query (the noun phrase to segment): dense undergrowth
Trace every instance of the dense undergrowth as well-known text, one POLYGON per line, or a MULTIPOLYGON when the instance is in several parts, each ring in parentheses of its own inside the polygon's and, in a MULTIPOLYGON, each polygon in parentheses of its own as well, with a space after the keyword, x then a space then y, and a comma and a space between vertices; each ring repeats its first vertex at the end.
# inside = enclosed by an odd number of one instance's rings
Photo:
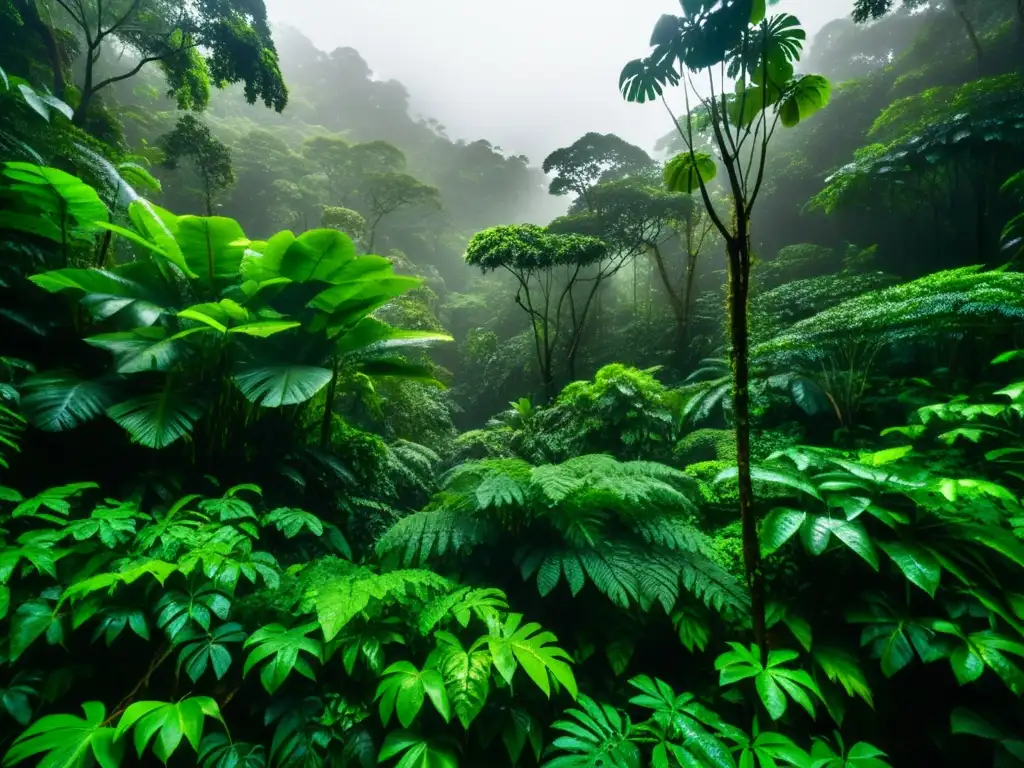
POLYGON ((865 768, 1024 764, 1024 351, 1024 277, 1019 269, 1024 204, 1020 9, 1014 0, 855 4, 858 19, 830 23, 809 47, 797 19, 759 0, 689 1, 656 25, 650 56, 626 64, 620 86, 627 101, 662 100, 673 117, 658 160, 615 135, 592 133, 550 155, 539 169, 484 142, 451 141, 436 121, 412 121, 400 83, 379 81, 351 48, 323 54, 295 30, 269 30, 262 3, 202 5, 177 18, 161 5, 79 3, 51 16, 25 0, 0 1, 0 744, 4 765, 430 768, 533 764, 547 768, 865 768), (569 207, 555 220, 541 188, 545 173, 569 207), (241 111, 240 98, 272 107, 263 119, 241 111))

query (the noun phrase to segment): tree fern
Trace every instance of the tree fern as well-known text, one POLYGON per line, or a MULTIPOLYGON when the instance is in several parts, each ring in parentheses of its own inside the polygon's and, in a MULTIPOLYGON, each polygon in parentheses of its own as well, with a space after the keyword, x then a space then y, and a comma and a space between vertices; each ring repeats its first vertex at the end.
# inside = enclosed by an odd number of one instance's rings
POLYGON ((583 455, 558 464, 532 467, 519 460, 486 460, 461 464, 444 479, 444 490, 427 509, 401 520, 378 541, 379 553, 395 552, 406 565, 425 562, 433 556, 464 553, 481 546, 508 546, 524 579, 536 577, 539 594, 548 596, 564 578, 573 594, 579 593, 587 580, 619 607, 638 605, 647 610, 657 603, 670 612, 684 587, 715 608, 742 612, 746 606, 745 590, 735 577, 713 562, 709 541, 691 524, 696 490, 693 479, 679 470, 649 461, 621 462, 607 455, 583 455))
POLYGON ((392 552, 400 554, 404 566, 422 565, 435 556, 440 557, 449 553, 464 553, 491 539, 492 526, 489 521, 475 518, 462 509, 442 505, 431 507, 403 518, 389 529, 377 542, 377 552, 383 555, 392 552))

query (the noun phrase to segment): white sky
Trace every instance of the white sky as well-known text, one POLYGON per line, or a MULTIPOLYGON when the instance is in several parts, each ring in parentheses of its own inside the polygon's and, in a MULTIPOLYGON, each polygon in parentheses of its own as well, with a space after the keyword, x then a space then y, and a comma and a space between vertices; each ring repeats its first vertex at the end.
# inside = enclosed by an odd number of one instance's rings
MULTIPOLYGON (((657 104, 636 105, 624 102, 617 90, 619 72, 628 60, 647 54, 650 31, 661 13, 678 13, 678 4, 670 0, 442 0, 266 0, 272 21, 296 26, 324 51, 346 46, 356 48, 381 80, 395 78, 407 85, 414 114, 438 118, 452 138, 487 139, 511 153, 525 153, 538 165, 551 150, 568 144, 588 131, 615 133, 648 149, 672 127, 663 109, 657 104)), ((783 0, 772 12, 782 10, 799 16, 810 36, 826 22, 851 12, 853 0, 783 0)))

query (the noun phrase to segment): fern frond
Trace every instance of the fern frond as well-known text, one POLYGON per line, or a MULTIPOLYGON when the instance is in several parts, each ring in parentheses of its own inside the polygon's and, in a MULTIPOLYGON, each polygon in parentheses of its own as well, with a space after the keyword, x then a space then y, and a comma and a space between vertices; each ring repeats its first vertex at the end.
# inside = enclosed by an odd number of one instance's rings
POLYGON ((708 538, 694 527, 687 518, 680 516, 659 516, 650 518, 635 520, 634 527, 646 542, 665 547, 669 549, 696 552, 701 551, 709 546, 708 538))
POLYGON ((695 551, 673 551, 662 556, 670 559, 680 574, 683 587, 710 607, 727 614, 744 615, 750 611, 749 593, 741 580, 720 566, 705 554, 695 551))
POLYGON ((639 602, 640 589, 638 574, 641 569, 641 561, 626 550, 609 548, 602 551, 595 550, 580 553, 580 562, 588 577, 595 587, 616 605, 622 608, 629 608, 631 604, 639 602))
POLYGON ((403 518, 385 532, 377 542, 376 549, 379 555, 390 553, 399 554, 404 565, 423 564, 432 556, 443 556, 448 553, 467 553, 476 546, 492 539, 494 534, 494 525, 489 521, 474 517, 463 508, 446 506, 435 506, 403 518))

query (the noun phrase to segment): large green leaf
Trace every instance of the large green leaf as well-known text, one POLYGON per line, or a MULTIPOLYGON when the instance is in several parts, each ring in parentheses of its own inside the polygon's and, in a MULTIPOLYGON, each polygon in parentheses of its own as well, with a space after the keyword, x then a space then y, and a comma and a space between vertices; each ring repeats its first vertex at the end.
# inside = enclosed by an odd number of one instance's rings
MULTIPOLYGON (((642 763, 639 748, 630 740, 631 724, 629 718, 618 710, 608 705, 600 705, 587 696, 582 694, 579 698, 579 709, 566 710, 567 719, 557 721, 552 725, 553 729, 563 734, 553 741, 550 749, 556 756, 544 764, 546 768, 599 768, 606 765, 615 768, 641 768, 642 763)), ((700 763, 693 761, 692 765, 696 768, 700 763)))
POLYGON ((212 667, 216 678, 220 680, 230 666, 233 657, 225 644, 242 642, 247 638, 243 628, 238 623, 228 623, 218 626, 211 631, 201 632, 193 629, 187 630, 176 638, 182 645, 179 652, 177 669, 179 674, 183 667, 191 681, 196 682, 204 675, 208 667, 212 667))
POLYGON ((387 726, 393 712, 397 713, 399 721, 406 729, 412 724, 422 707, 426 698, 430 699, 434 707, 447 723, 450 718, 450 704, 441 673, 436 669, 428 668, 419 670, 409 661, 398 661, 388 667, 384 672, 376 692, 375 699, 379 699, 379 710, 382 722, 387 726))
POLYGON ((233 219, 222 217, 183 216, 178 218, 175 238, 188 268, 208 290, 216 291, 225 284, 237 279, 245 246, 245 235, 238 223, 233 219))
POLYGON ((107 415, 126 430, 136 442, 150 448, 164 448, 190 433, 203 411, 203 406, 187 391, 174 387, 169 378, 160 391, 130 399, 107 408, 107 415))
POLYGON ((121 297, 135 298, 145 295, 147 292, 144 286, 115 272, 93 268, 69 268, 50 271, 30 276, 30 280, 41 288, 52 293, 64 291, 79 291, 83 294, 95 293, 121 297))
POLYGON ((457 758, 450 745, 443 738, 434 738, 426 739, 407 730, 400 730, 387 733, 376 761, 383 763, 402 754, 401 758, 393 768, 457 768, 457 758))
POLYGON ((510 684, 517 667, 521 665, 527 674, 546 695, 550 696, 549 675, 562 685, 575 698, 578 694, 578 688, 570 666, 571 658, 564 650, 551 644, 558 639, 550 632, 541 630, 540 624, 530 623, 520 626, 522 618, 521 614, 510 614, 502 625, 487 640, 494 666, 505 681, 510 684))
POLYGON ((117 372, 123 374, 138 373, 148 371, 167 371, 180 361, 185 347, 182 334, 169 335, 167 329, 161 326, 135 328, 129 331, 101 334, 85 338, 86 343, 106 350, 114 355, 117 372))
POLYGON ((903 573, 909 581, 919 587, 933 597, 939 585, 941 573, 941 567, 939 562, 931 552, 919 545, 909 542, 878 542, 878 546, 886 553, 903 573))
POLYGON ((208 716, 223 722, 219 708, 214 699, 204 696, 184 698, 176 703, 156 701, 141 701, 131 704, 122 715, 118 723, 115 738, 118 739, 129 730, 133 728, 135 749, 140 759, 148 744, 156 737, 153 746, 153 753, 165 766, 169 758, 179 747, 184 736, 194 750, 198 752, 205 720, 208 716))
POLYGON ((279 272, 281 276, 296 282, 306 282, 312 280, 327 282, 336 282, 342 279, 346 265, 356 258, 355 246, 348 236, 336 229, 315 229, 302 234, 291 243, 283 255, 280 263, 279 272))
POLYGON ((38 374, 27 379, 22 385, 23 396, 21 402, 22 412, 32 425, 44 431, 63 431, 77 427, 103 413, 114 399, 110 384, 102 380, 86 381, 71 373, 52 372, 38 374))
POLYGON ((827 79, 819 75, 803 75, 793 82, 786 90, 778 106, 780 121, 785 127, 792 127, 805 120, 828 105, 831 93, 831 85, 827 79))
POLYGON ((327 314, 320 322, 332 338, 340 333, 351 329, 361 319, 393 299, 404 294, 420 285, 422 281, 419 277, 397 276, 380 277, 371 275, 363 278, 340 282, 318 294, 309 302, 309 306, 327 314))
POLYGON ((763 704, 773 720, 779 720, 786 712, 789 698, 801 706, 814 718, 815 710, 810 694, 822 700, 818 686, 808 673, 800 669, 787 668, 783 665, 798 658, 799 654, 791 650, 774 650, 769 652, 766 665, 762 665, 758 646, 752 645, 748 648, 736 642, 727 643, 732 650, 721 655, 716 659, 715 668, 720 670, 720 685, 725 686, 754 677, 755 687, 763 704))
POLYGON ((36 640, 45 635, 50 645, 63 641, 64 630, 61 616, 54 605, 44 599, 35 599, 21 604, 11 617, 10 634, 10 659, 15 662, 36 640))
POLYGON ((281 269, 281 264, 285 253, 296 239, 292 232, 285 230, 275 234, 265 242, 251 242, 244 253, 240 267, 240 272, 244 280, 260 284, 270 281, 282 280, 281 269))
POLYGON ((4 758, 3 766, 14 766, 33 756, 41 756, 35 764, 39 768, 88 768, 95 761, 103 768, 120 768, 124 753, 124 742, 115 740, 115 729, 105 725, 106 711, 103 703, 92 701, 83 704, 84 718, 63 714, 46 715, 38 720, 27 730, 18 737, 4 758))
POLYGON ((260 678, 265 689, 272 694, 281 686, 291 673, 295 671, 311 680, 316 680, 316 675, 310 662, 302 653, 308 654, 318 661, 322 659, 322 644, 317 640, 306 635, 318 628, 316 622, 289 629, 275 623, 260 628, 245 641, 244 648, 252 648, 246 660, 243 671, 244 676, 256 665, 269 660, 261 669, 260 678))
POLYGON ((190 269, 176 239, 179 217, 140 197, 129 205, 128 212, 133 225, 142 238, 156 246, 155 252, 162 255, 182 273, 191 278, 197 277, 196 273, 190 269))
POLYGON ((373 317, 363 317, 352 329, 338 337, 335 348, 341 355, 381 351, 414 346, 424 346, 437 342, 453 341, 451 335, 428 331, 406 330, 395 328, 373 317))
POLYGON ((706 184, 715 178, 717 174, 717 167, 712 157, 706 153, 697 153, 684 152, 677 155, 668 162, 664 169, 664 181, 666 186, 670 191, 691 194, 700 187, 701 180, 706 184))
POLYGON ((764 519, 759 537, 763 554, 767 555, 774 552, 796 534, 802 527, 807 517, 807 512, 786 508, 775 508, 764 519))
POLYGON ((3 175, 13 181, 11 188, 20 193, 22 199, 30 200, 43 214, 59 225, 64 224, 65 229, 78 228, 87 231, 96 231, 93 222, 109 220, 108 210, 94 189, 77 177, 59 169, 22 162, 11 161, 4 164, 3 175))
POLYGON ((333 373, 326 368, 304 365, 271 365, 245 368, 236 373, 233 380, 246 399, 264 407, 280 407, 286 405, 294 405, 308 401, 329 383, 333 373))
POLYGON ((455 636, 445 632, 438 632, 438 668, 444 681, 445 687, 456 717, 466 730, 483 709, 488 698, 491 667, 490 653, 478 643, 473 645, 467 652, 455 636))

